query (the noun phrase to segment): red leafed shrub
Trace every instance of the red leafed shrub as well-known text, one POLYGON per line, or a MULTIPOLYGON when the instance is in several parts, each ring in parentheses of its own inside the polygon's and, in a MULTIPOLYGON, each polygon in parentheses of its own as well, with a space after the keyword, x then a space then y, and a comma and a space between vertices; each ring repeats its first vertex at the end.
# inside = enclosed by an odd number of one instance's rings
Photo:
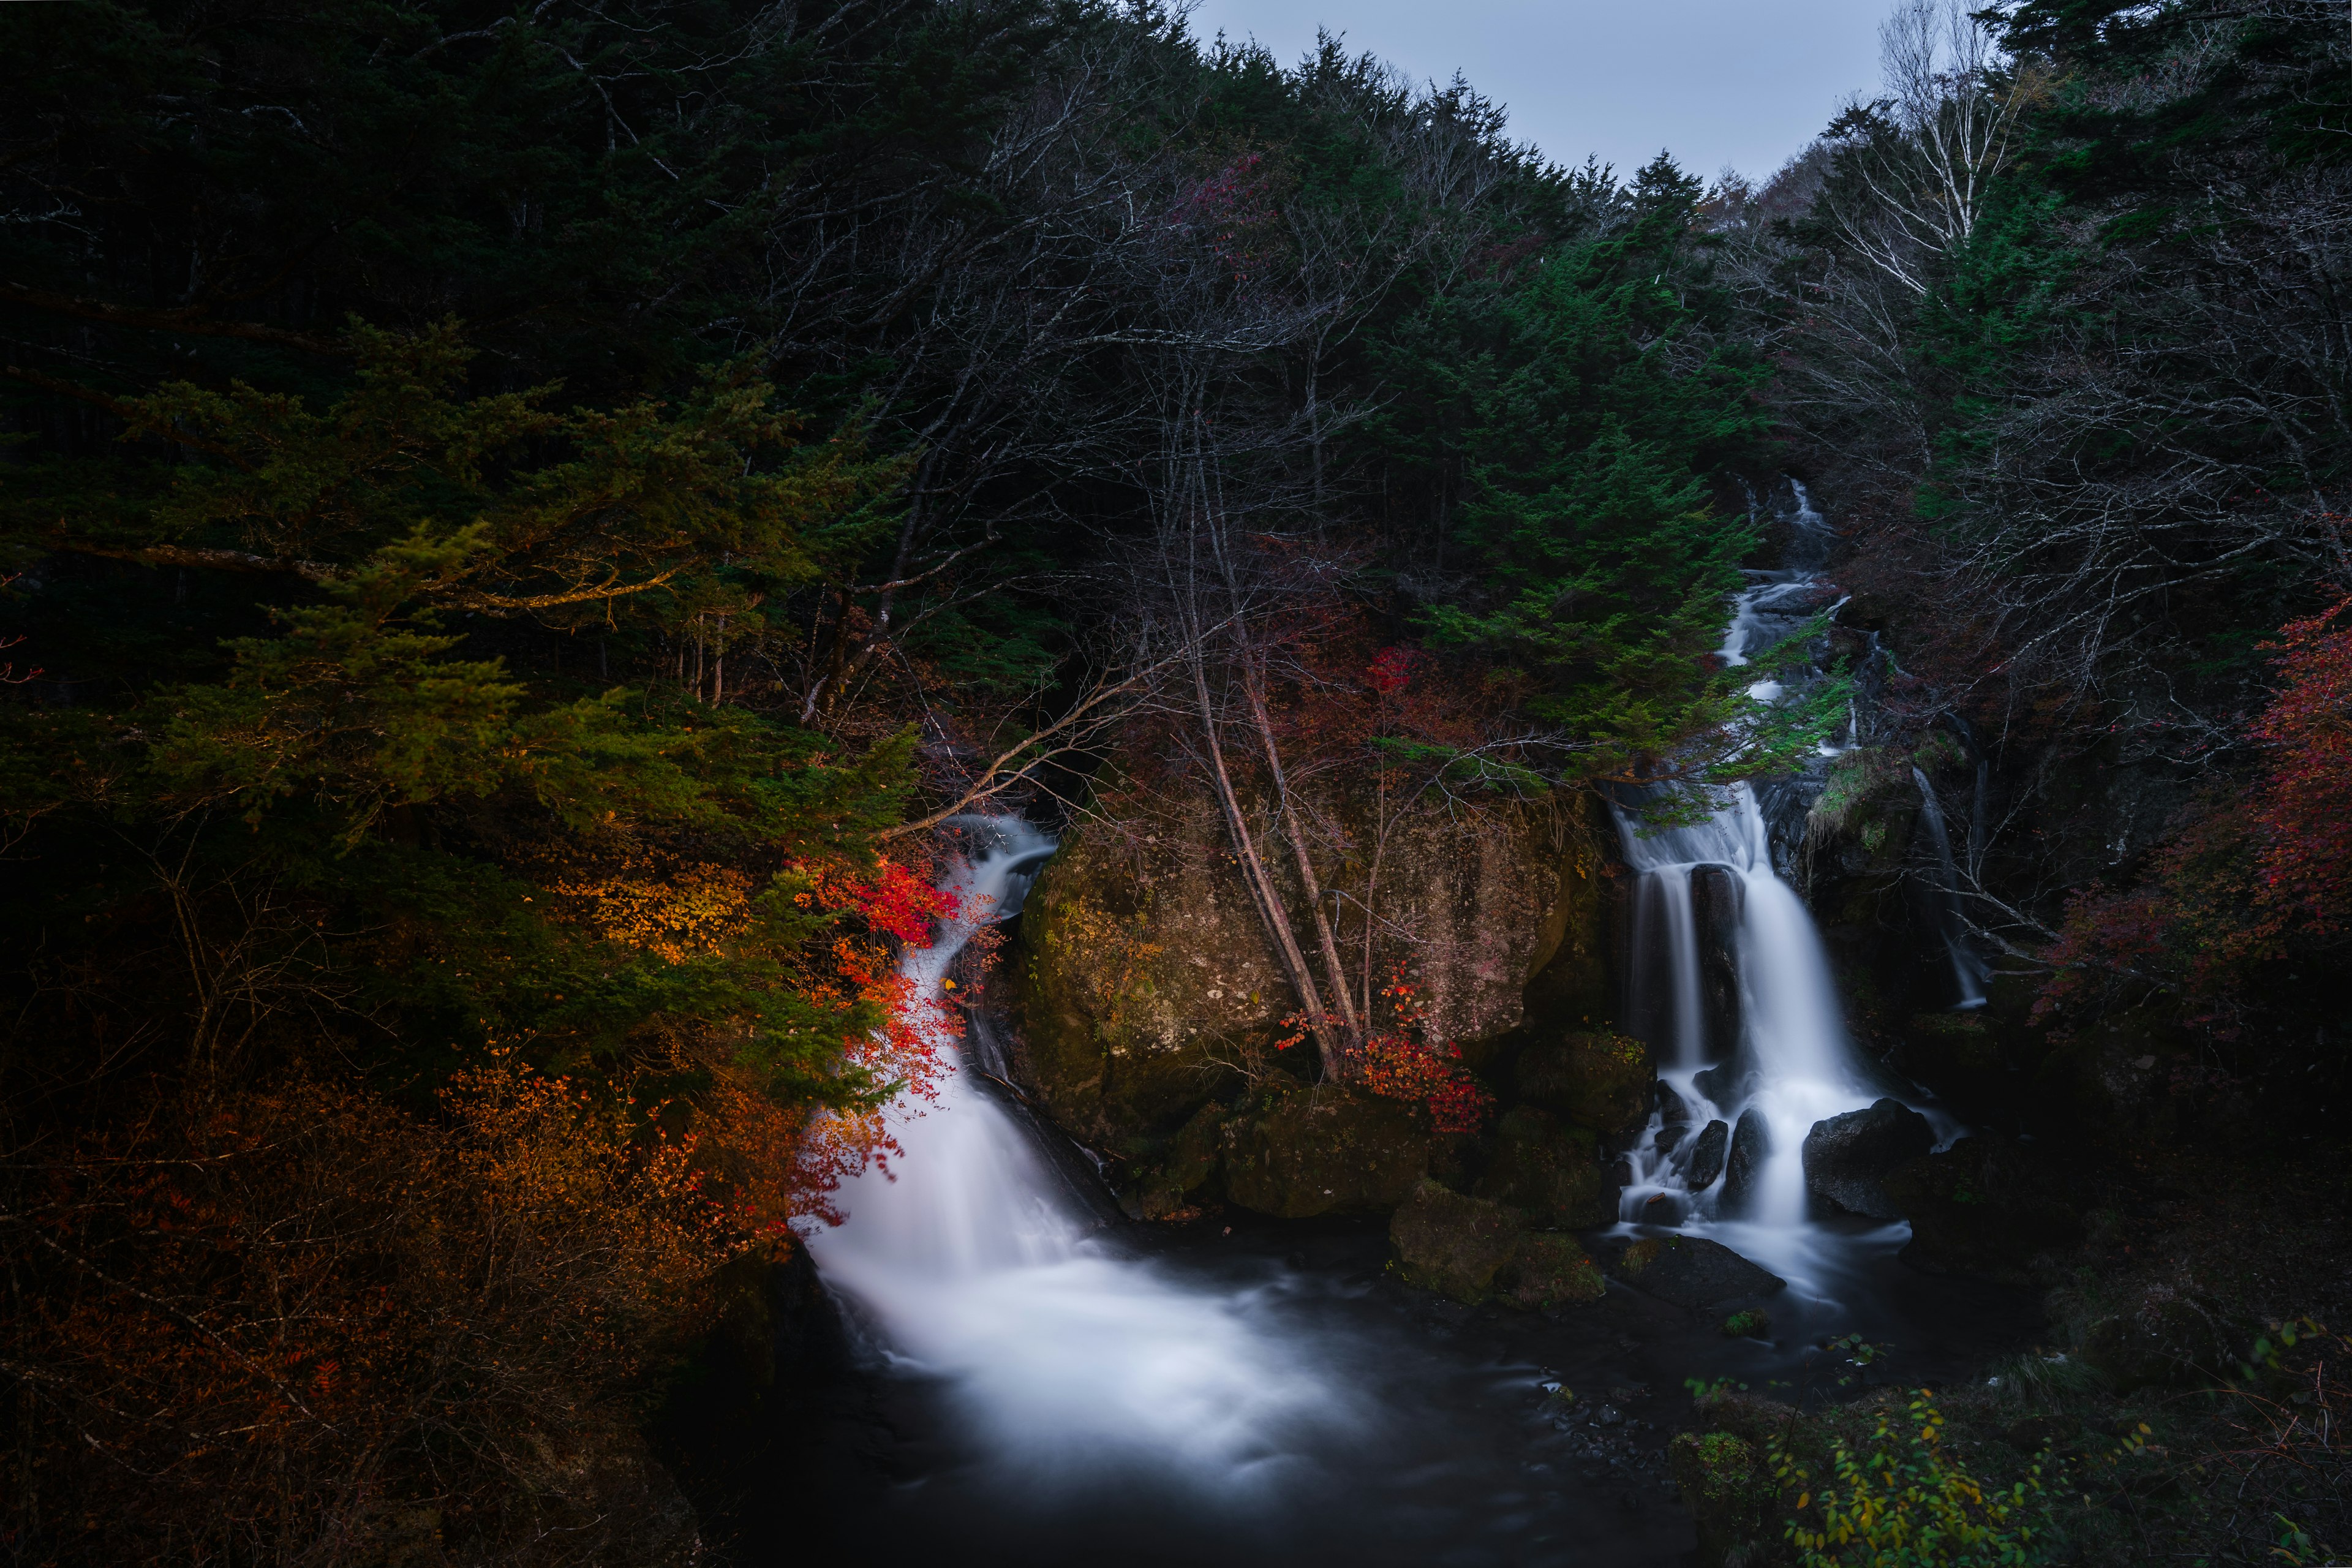
MULTIPOLYGON (((1350 1076, 1376 1095, 1423 1104, 1439 1132, 1475 1133, 1482 1127, 1494 1104, 1493 1098, 1460 1063, 1460 1048, 1452 1042, 1435 1043, 1426 1039, 1425 1006, 1400 965, 1380 994, 1391 1008, 1392 1026, 1370 1034, 1349 1053, 1350 1076)), ((1295 1018, 1279 1048, 1287 1048, 1306 1037, 1304 1018, 1295 1018)))
POLYGON ((2252 820, 2262 835, 2259 899, 2272 921, 2304 920, 2317 933, 2340 933, 2352 917, 2352 626, 2345 624, 2352 595, 2347 595, 2321 614, 2288 624, 2275 645, 2284 684, 2251 731, 2270 752, 2270 768, 2252 801, 2252 820))
POLYGON ((2282 683, 2247 733, 2265 750, 2263 768, 2241 793, 2211 795, 2153 855, 2139 881, 2126 889, 2092 888, 2072 902, 2060 938, 2046 955, 2055 969, 2035 1009, 2044 1016, 2070 1002, 2105 994, 2121 983, 2174 990, 2190 1003, 2190 1022, 2222 1024, 2237 1012, 2239 989, 2253 965, 2316 945, 2340 942, 2352 923, 2352 595, 2319 614, 2287 624, 2273 645, 2282 683))

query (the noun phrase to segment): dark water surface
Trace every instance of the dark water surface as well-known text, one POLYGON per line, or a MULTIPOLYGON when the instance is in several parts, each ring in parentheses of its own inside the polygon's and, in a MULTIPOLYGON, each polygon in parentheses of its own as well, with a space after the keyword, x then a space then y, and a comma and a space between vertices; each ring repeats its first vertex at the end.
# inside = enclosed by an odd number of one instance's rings
POLYGON ((801 1391, 751 1424, 679 1413, 667 1445, 725 1559, 752 1568, 845 1552, 877 1564, 1218 1564, 1670 1565, 1689 1561, 1696 1539, 1666 1479, 1664 1443, 1695 1412, 1685 1380, 1730 1378, 1778 1398, 1849 1397, 1822 1342, 1853 1331, 1887 1348, 1874 1380, 1932 1386, 1973 1374, 1987 1356, 2032 1342, 2041 1319, 2028 1292, 1918 1274, 1895 1259, 1901 1228, 1831 1233, 1811 1300, 1795 1287, 1770 1300, 1772 1342, 1725 1339, 1719 1313, 1682 1310, 1614 1282, 1602 1303, 1548 1315, 1463 1307, 1400 1284, 1387 1273, 1387 1234, 1379 1222, 1279 1222, 1230 1215, 1182 1226, 1122 1226, 1103 1245, 1144 1260, 1165 1280, 1243 1302, 1255 1331, 1293 1346, 1340 1405, 1309 1430, 1268 1433, 1261 1453, 1213 1477, 1077 1454, 1062 1468, 989 1452, 950 1388, 877 1352, 812 1293, 787 1324, 781 1381, 801 1391), (1556 1382, 1575 1395, 1565 1405, 1544 1387, 1556 1382))

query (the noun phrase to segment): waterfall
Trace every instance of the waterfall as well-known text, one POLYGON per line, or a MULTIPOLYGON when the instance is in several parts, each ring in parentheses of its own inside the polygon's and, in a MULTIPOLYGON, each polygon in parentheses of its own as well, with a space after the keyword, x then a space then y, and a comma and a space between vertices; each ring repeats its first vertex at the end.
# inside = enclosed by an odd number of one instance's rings
MULTIPOLYGON (((1795 1280, 1809 1273, 1802 1142, 1815 1121, 1869 1105, 1878 1094, 1847 1036, 1826 952, 1805 903, 1775 870, 1770 830, 1754 791, 1741 783, 1715 814, 1698 824, 1652 831, 1633 809, 1615 813, 1627 863, 1640 877, 1634 893, 1634 1016, 1659 1052, 1662 1107, 1628 1158, 1633 1179, 1622 1194, 1621 1218, 1736 1227, 1743 1249, 1795 1280), (1727 952, 1737 975, 1737 1031, 1716 1027, 1701 972, 1709 955, 1727 952), (1705 930, 1694 879, 1727 877, 1737 898, 1711 900, 1705 930), (1738 1150, 1761 1133, 1762 1158, 1743 1163, 1738 1150), (1710 1042, 1731 1038, 1727 1060, 1710 1060, 1710 1042)), ((1811 572, 1826 554, 1827 530, 1801 484, 1791 484, 1795 504, 1790 569, 1750 574, 1751 584, 1736 597, 1719 657, 1734 668, 1799 627, 1831 589, 1811 572)), ((1782 682, 1767 678, 1748 688, 1759 701, 1784 697, 1782 682)))
MULTIPOLYGON (((836 1198, 845 1223, 805 1237, 822 1271, 889 1357, 944 1382, 968 1422, 989 1440, 992 1460, 1041 1487, 1124 1466, 1239 1500, 1274 1489, 1299 1433, 1354 1419, 1352 1402, 1298 1352, 1259 1330, 1247 1295, 1176 1286, 1151 1264, 1123 1255, 952 1039, 937 1042, 950 1065, 935 1103, 898 1102, 889 1113, 901 1154, 845 1184, 836 1198)), ((928 999, 976 929, 1013 913, 1054 841, 1013 818, 959 818, 974 848, 940 884, 960 895, 959 917, 942 921, 932 946, 907 951, 900 969, 928 999)))
MULTIPOLYGON (((1946 818, 1934 785, 1923 770, 1915 765, 1911 772, 1921 795, 1924 819, 1939 868, 1940 925, 1955 978, 1960 1010, 1984 1006, 1990 973, 1982 958, 1965 943, 1966 921, 1958 889, 1957 875, 1946 818)), ((1979 763, 1978 803, 1983 798, 1985 764, 1979 763)), ((1979 834, 1980 812, 1971 817, 1972 846, 1979 834)))

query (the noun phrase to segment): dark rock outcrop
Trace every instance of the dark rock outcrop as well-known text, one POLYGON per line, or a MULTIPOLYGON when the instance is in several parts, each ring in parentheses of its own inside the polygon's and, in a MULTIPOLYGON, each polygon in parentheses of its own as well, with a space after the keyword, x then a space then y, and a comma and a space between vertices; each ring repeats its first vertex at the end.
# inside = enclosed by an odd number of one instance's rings
POLYGON ((1495 1130, 1495 1156, 1473 1190, 1478 1197, 1522 1209, 1538 1225, 1572 1229, 1606 1224, 1615 1216, 1615 1194, 1596 1160, 1593 1136, 1583 1130, 1564 1127, 1552 1113, 1535 1107, 1520 1105, 1503 1114, 1495 1130))
POLYGON ((1604 1275, 1572 1236, 1540 1231, 1523 1234, 1497 1277, 1498 1298, 1507 1304, 1528 1311, 1590 1304, 1601 1299, 1607 1289, 1604 1275))
POLYGON ((1223 1123, 1221 1144, 1226 1196, 1238 1205, 1277 1217, 1300 1218, 1327 1214, 1386 1212, 1405 1201, 1429 1169, 1433 1143, 1419 1110, 1402 1102, 1344 1087, 1273 1089, 1255 1097, 1223 1123))
POLYGON ((1406 1281, 1465 1302, 1484 1301, 1492 1294, 1496 1277, 1511 1259, 1525 1233, 1524 1216, 1501 1205, 1453 1192, 1434 1181, 1423 1180, 1391 1218, 1390 1237, 1406 1281))
POLYGON ((1612 1141, 1626 1141, 1646 1125, 1654 1097, 1654 1068, 1648 1045, 1625 1036, 1596 1032, 1575 1032, 1527 1047, 1517 1060, 1515 1080, 1518 1100, 1554 1112, 1612 1141))
POLYGON ((1847 1213, 1887 1221, 1903 1218, 1902 1212, 1884 1190, 1883 1178, 1897 1167, 1928 1153, 1935 1141, 1927 1119, 1890 1098, 1882 1098, 1865 1110, 1843 1113, 1814 1123, 1804 1140, 1801 1152, 1807 1188, 1814 1196, 1847 1213))
POLYGON ((1742 909, 1743 884, 1727 867, 1702 864, 1690 871, 1690 893, 1697 957, 1703 1039, 1709 1060, 1727 1060, 1735 1052, 1741 1036, 1741 1011, 1737 952, 1742 909))
POLYGON ((1760 1111, 1752 1108, 1741 1114, 1730 1135, 1720 1201, 1726 1211, 1734 1212, 1746 1205, 1752 1197, 1764 1163, 1770 1152, 1769 1131, 1760 1111))
POLYGON ((1455 1193, 1433 1181, 1423 1181, 1391 1218, 1390 1235, 1402 1277, 1410 1283, 1473 1305, 1492 1299, 1526 1310, 1585 1304, 1599 1300, 1606 1290, 1604 1276, 1572 1237, 1557 1232, 1528 1229, 1525 1215, 1505 1205, 1455 1193))
POLYGON ((1136 1184, 1131 1201, 1123 1199, 1123 1206, 1134 1219, 1162 1219, 1187 1210, 1195 1198, 1206 1195, 1222 1164, 1223 1123, 1228 1113, 1226 1108, 1213 1102, 1202 1107, 1174 1136, 1162 1158, 1146 1170, 1136 1184))
POLYGON ((1695 1194, 1711 1185, 1724 1171, 1730 1133, 1729 1125, 1721 1120, 1709 1121, 1689 1150, 1685 1185, 1695 1194))
POLYGON ((1784 1288, 1785 1281, 1719 1243, 1696 1237, 1676 1236, 1636 1241, 1618 1254, 1608 1271, 1628 1283, 1671 1304, 1699 1310, 1769 1294, 1784 1288))

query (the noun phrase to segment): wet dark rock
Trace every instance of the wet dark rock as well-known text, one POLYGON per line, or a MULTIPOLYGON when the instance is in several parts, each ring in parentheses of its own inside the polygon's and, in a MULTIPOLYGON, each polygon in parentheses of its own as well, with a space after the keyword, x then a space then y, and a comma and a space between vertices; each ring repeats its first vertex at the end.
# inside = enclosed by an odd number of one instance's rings
POLYGON ((1685 1187, 1694 1192, 1699 1192, 1711 1185, 1724 1170, 1730 1134, 1730 1127, 1721 1120, 1710 1121, 1699 1134, 1690 1151, 1685 1178, 1685 1187))
POLYGON ((1660 1154, 1671 1153, 1690 1130, 1687 1122, 1667 1124, 1660 1129, 1654 1138, 1654 1147, 1660 1154))
POLYGON ((1538 1108, 1521 1105, 1505 1113, 1496 1125, 1495 1156, 1473 1190, 1477 1197, 1523 1209, 1538 1226, 1573 1229, 1606 1224, 1615 1216, 1616 1194, 1596 1161, 1594 1139, 1590 1132, 1562 1125, 1558 1116, 1538 1108))
POLYGON ((1559 1232, 1530 1232, 1521 1236, 1496 1279, 1499 1300, 1523 1310, 1543 1310, 1585 1305, 1600 1300, 1606 1293, 1605 1277, 1574 1237, 1559 1232))
POLYGON ((1741 1017, 1737 952, 1741 916, 1743 884, 1727 867, 1706 865, 1694 868, 1690 874, 1690 894, 1697 954, 1703 1041, 1709 1058, 1727 1059, 1735 1052, 1740 1037, 1741 1017))
POLYGON ((1480 1302, 1492 1296, 1496 1277, 1512 1258, 1525 1230, 1524 1217, 1504 1205, 1451 1191, 1433 1181, 1423 1180, 1391 1217, 1390 1235, 1403 1277, 1411 1283, 1465 1303, 1480 1302))
POLYGON ((1742 1113, 1730 1135, 1721 1203, 1727 1211, 1734 1211, 1745 1205, 1753 1194, 1766 1160, 1771 1151, 1769 1130, 1760 1111, 1751 1109, 1742 1113))
POLYGON ((1927 1119, 1890 1098, 1882 1098, 1865 1110, 1843 1113, 1814 1123, 1804 1140, 1801 1152, 1807 1188, 1816 1198, 1846 1212, 1884 1221, 1905 1217, 1883 1187, 1884 1177, 1899 1166, 1927 1154, 1935 1141, 1927 1119))
POLYGON ((1627 1140, 1646 1123, 1652 1101, 1654 1068, 1648 1046, 1629 1037, 1593 1032, 1577 1032, 1527 1047, 1517 1061, 1515 1080, 1518 1100, 1553 1112, 1609 1140, 1627 1140))
POLYGON ((1668 1303, 1696 1310, 1769 1294, 1784 1288, 1783 1280, 1721 1244, 1702 1237, 1675 1236, 1640 1240, 1625 1247, 1614 1259, 1610 1271, 1618 1278, 1668 1303))
POLYGON ((1738 1063, 1725 1063, 1700 1072, 1694 1077, 1694 1089, 1717 1106, 1727 1108, 1736 1105, 1748 1097, 1756 1085, 1755 1073, 1742 1068, 1738 1063))
POLYGON ((1226 1107, 1213 1102, 1202 1107, 1176 1134, 1160 1162, 1148 1169, 1137 1184, 1132 1204, 1122 1204, 1134 1218, 1154 1220, 1172 1217, 1185 1213, 1197 1196, 1204 1196, 1222 1163, 1223 1122, 1229 1113, 1226 1107))
POLYGON ((1901 1254, 1904 1261, 1929 1272, 1974 1274, 2021 1286, 2033 1282, 2032 1261, 2041 1254, 2063 1250, 2080 1238, 2084 1197, 2068 1173, 2038 1156, 2026 1146, 1982 1135, 1962 1139, 1948 1151, 1914 1159, 1886 1174, 1882 1184, 1890 1202, 1912 1224, 1913 1238, 1901 1254))
POLYGON ((1678 1226, 1685 1218, 1680 1200, 1675 1194, 1661 1193, 1653 1195, 1643 1203, 1641 1216, 1642 1223, 1663 1226, 1678 1226))
POLYGON ((1688 1123, 1695 1119, 1695 1112, 1689 1103, 1670 1086, 1661 1080, 1654 1087, 1655 1101, 1662 1121, 1669 1127, 1688 1123))
POLYGON ((1248 1102, 1222 1126, 1222 1153, 1227 1198, 1244 1207, 1281 1218, 1391 1210, 1410 1196, 1429 1168, 1432 1140, 1413 1111, 1402 1102, 1347 1088, 1326 1086, 1273 1091, 1248 1102))

